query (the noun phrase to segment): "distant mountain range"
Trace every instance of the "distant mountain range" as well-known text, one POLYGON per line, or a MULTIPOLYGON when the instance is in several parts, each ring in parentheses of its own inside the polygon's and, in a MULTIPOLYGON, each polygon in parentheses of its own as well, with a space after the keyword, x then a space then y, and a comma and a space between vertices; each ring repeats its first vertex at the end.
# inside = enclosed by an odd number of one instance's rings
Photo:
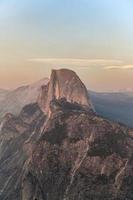
MULTIPOLYGON (((100 93, 92 91, 88 91, 89 93, 94 106, 97 113, 102 116, 111 120, 126 124, 127 125, 131 127, 133 127, 133 94, 132 92, 128 92, 100 93)), ((16 89, 11 91, 0 89, 0 118, 4 116, 4 114, 8 113, 12 113, 16 115, 18 114, 25 105, 36 102, 41 90, 41 86, 47 84, 48 82, 48 78, 44 78, 30 85, 20 87, 16 89)))
POLYGON ((9 91, 8 90, 0 89, 0 102, 5 99, 6 93, 7 95, 9 91))
POLYGON ((89 91, 89 93, 90 95, 95 108, 98 114, 111 120, 123 123, 129 126, 133 127, 133 94, 132 92, 112 93, 100 93, 89 91))

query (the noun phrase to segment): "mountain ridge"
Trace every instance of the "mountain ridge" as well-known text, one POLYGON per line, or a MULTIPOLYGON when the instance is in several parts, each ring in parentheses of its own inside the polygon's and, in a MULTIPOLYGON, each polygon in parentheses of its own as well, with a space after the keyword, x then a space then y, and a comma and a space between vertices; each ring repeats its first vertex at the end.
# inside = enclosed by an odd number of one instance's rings
POLYGON ((130 95, 123 93, 100 93, 89 91, 90 95, 91 98, 97 112, 99 114, 104 117, 109 119, 110 120, 122 123, 130 127, 133 127, 133 97, 130 95))
POLYGON ((4 97, 0 102, 0 118, 4 116, 4 114, 11 112, 12 113, 16 115, 18 115, 22 108, 27 104, 33 103, 37 102, 37 99, 38 95, 40 92, 42 84, 46 85, 48 82, 49 81, 48 78, 44 78, 30 85, 27 85, 19 87, 6 93, 4 97))
MULTIPOLYGON (((9 114, 1 127, 0 134, 0 199, 3 200, 64 200, 104 200, 102 199, 111 200, 133 200, 133 192, 132 188, 133 182, 133 130, 121 125, 117 123, 114 123, 99 116, 92 110, 86 110, 83 105, 78 102, 67 101, 67 98, 60 96, 62 98, 52 98, 49 107, 51 114, 50 114, 45 110, 41 109, 37 102, 25 106, 17 117, 16 116, 9 114)), ((43 91, 46 97, 49 94, 47 90, 43 91)), ((67 72, 69 75, 69 70, 67 72)))
MULTIPOLYGON (((96 112, 100 115, 110 120, 119 122, 131 127, 133 127, 133 109, 131 109, 133 106, 133 97, 131 91, 130 93, 124 92, 98 92, 90 91, 89 89, 88 93, 91 100, 91 104, 93 103, 96 112)), ((0 92, 0 120, 6 113, 10 112, 16 115, 18 115, 21 110, 23 106, 30 103, 37 102, 39 94, 42 89, 41 86, 44 85, 44 86, 48 83, 49 79, 48 78, 44 78, 30 85, 28 85, 22 86, 12 91, 4 90, 3 89, 1 94, 0 92), (18 98, 14 97, 18 95, 18 98), (30 93, 32 94, 27 96, 27 94, 31 94, 30 93)))

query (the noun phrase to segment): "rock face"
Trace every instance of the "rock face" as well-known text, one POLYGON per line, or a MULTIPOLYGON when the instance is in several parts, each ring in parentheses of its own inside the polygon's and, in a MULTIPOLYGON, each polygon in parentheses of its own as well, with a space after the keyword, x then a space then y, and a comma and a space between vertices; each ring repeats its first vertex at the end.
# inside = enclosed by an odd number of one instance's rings
POLYGON ((0 133, 0 200, 89 200, 133 200, 133 130, 120 124, 114 123, 98 116, 93 110, 91 106, 90 100, 86 94, 86 90, 76 75, 76 80, 79 80, 79 89, 72 85, 73 74, 75 78, 75 73, 68 70, 60 70, 58 71, 53 71, 50 81, 47 87, 43 87, 43 92, 39 98, 39 106, 37 103, 25 106, 20 113, 18 118, 8 113, 1 124, 0 133), (71 92, 63 86, 66 82, 68 78, 71 92), (77 91, 81 91, 83 98, 81 98, 77 91))
POLYGON ((49 112, 49 108, 50 102, 54 99, 58 99, 65 98, 68 102, 75 103, 75 102, 83 106, 88 110, 93 109, 93 107, 90 100, 87 89, 86 88, 82 82, 76 74, 76 73, 70 70, 64 69, 60 69, 62 70, 52 70, 50 81, 48 86, 46 87, 42 87, 42 94, 40 95, 39 100, 38 100, 41 107, 44 112, 47 113, 49 112), (47 96, 46 94, 47 92, 47 96))

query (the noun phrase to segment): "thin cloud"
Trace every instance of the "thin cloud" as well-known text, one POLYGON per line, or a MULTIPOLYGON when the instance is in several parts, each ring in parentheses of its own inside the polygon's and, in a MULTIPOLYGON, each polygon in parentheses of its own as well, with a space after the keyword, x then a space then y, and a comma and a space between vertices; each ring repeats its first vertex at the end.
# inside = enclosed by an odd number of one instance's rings
POLYGON ((101 65, 99 66, 113 65, 122 64, 122 61, 121 60, 105 59, 83 59, 67 58, 32 58, 27 61, 32 62, 42 63, 56 65, 66 65, 70 66, 73 65, 73 66, 77 66, 81 67, 81 66, 85 67, 89 67, 93 65, 101 65))
POLYGON ((117 66, 108 66, 104 67, 104 69, 109 70, 133 70, 133 65, 123 65, 119 66, 115 65, 117 66))

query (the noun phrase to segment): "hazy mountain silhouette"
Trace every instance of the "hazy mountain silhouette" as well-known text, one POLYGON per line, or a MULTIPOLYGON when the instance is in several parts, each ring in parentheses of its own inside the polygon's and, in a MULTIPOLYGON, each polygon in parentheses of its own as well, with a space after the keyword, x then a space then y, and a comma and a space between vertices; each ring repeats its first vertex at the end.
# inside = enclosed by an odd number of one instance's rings
POLYGON ((133 94, 131 93, 110 93, 101 93, 89 91, 91 98, 97 112, 98 113, 102 116, 103 116, 111 120, 123 123, 131 127, 133 127, 133 94))

